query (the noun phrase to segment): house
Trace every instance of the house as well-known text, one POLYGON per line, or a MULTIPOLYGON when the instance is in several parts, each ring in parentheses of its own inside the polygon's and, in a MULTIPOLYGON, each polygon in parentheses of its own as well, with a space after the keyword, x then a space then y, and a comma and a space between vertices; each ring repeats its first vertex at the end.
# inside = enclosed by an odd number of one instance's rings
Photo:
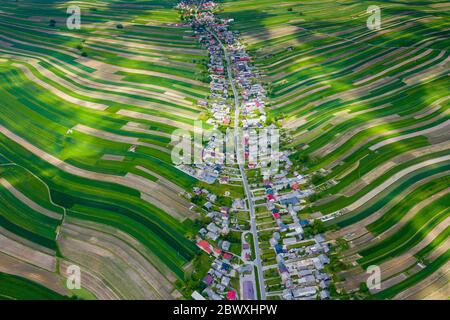
POLYGON ((322 290, 320 293, 320 297, 322 300, 326 300, 330 299, 330 295, 328 291, 326 290, 322 290))
POLYGON ((298 272, 299 277, 304 277, 310 275, 312 275, 312 270, 308 270, 310 269, 306 270, 302 270, 298 272))
POLYGON ((194 300, 206 300, 199 292, 195 291, 194 291, 191 296, 194 300))
POLYGON ((318 256, 319 259, 322 264, 329 264, 330 262, 329 258, 326 255, 322 254, 318 256))
POLYGON ((286 245, 294 244, 297 243, 297 239, 295 238, 284 238, 283 240, 283 244, 286 245))
POLYGON ((316 294, 316 287, 310 286, 308 287, 298 288, 294 289, 292 293, 295 298, 306 297, 311 296, 316 294))
POLYGON ((213 240, 211 241, 216 241, 218 239, 219 235, 218 233, 210 232, 209 231, 206 235, 206 238, 213 240))
POLYGON ((223 259, 226 260, 231 260, 233 256, 233 255, 227 252, 223 254, 223 259))
POLYGON ((246 205, 245 206, 245 201, 242 199, 237 199, 237 198, 233 200, 233 204, 232 205, 233 209, 244 209, 246 205))
POLYGON ((322 270, 324 267, 324 265, 318 257, 314 257, 312 260, 313 263, 315 268, 318 270, 322 270))
POLYGON ((312 253, 313 254, 317 254, 322 252, 323 250, 322 246, 318 244, 316 244, 308 247, 308 251, 312 253))
POLYGON ((314 237, 314 238, 317 243, 321 243, 325 241, 325 239, 323 235, 321 234, 319 234, 314 237))
POLYGON ((220 256, 221 252, 222 253, 220 249, 218 248, 214 248, 214 253, 216 256, 220 256))
POLYGON ((270 238, 269 242, 272 247, 273 247, 278 244, 278 242, 275 238, 271 237, 273 238, 270 238))
POLYGON ((222 250, 228 251, 230 249, 231 243, 227 241, 223 241, 222 244, 222 250))
POLYGON ((227 300, 236 300, 237 298, 236 292, 234 290, 230 290, 227 294, 227 300))
POLYGON ((283 248, 280 244, 276 244, 274 247, 277 254, 283 253, 283 248))
POLYGON ((307 226, 310 224, 308 220, 300 220, 300 224, 302 227, 307 226))
POLYGON ((294 229, 297 234, 302 236, 304 233, 304 231, 300 224, 296 224, 295 228, 294 229))
POLYGON ((212 288, 207 288, 202 292, 206 293, 211 300, 222 300, 222 297, 220 296, 212 290, 210 289, 212 288))
POLYGON ((208 197, 209 201, 214 202, 217 200, 217 196, 216 195, 211 193, 208 197))
POLYGON ((199 100, 198 103, 199 106, 205 107, 209 104, 207 102, 203 100, 199 100))
POLYGON ((226 176, 222 176, 221 178, 220 176, 219 183, 222 184, 228 184, 230 179, 228 179, 230 178, 226 176))
POLYGON ((215 233, 219 233, 221 231, 220 229, 215 223, 211 222, 210 225, 209 223, 206 229, 211 232, 215 233))
POLYGON ((212 219, 217 216, 218 212, 214 211, 209 211, 211 212, 208 212, 207 216, 206 214, 207 217, 212 219))
POLYGON ((319 273, 318 272, 317 277, 319 280, 324 280, 326 281, 330 279, 330 276, 326 273, 319 273))
POLYGON ((228 214, 229 212, 229 208, 225 206, 221 206, 223 207, 220 207, 220 212, 223 214, 228 214))
POLYGON ((293 298, 292 291, 287 289, 288 290, 284 290, 282 296, 284 300, 292 300, 293 298))
POLYGON ((278 264, 278 268, 280 273, 282 274, 285 273, 289 273, 288 269, 287 268, 285 264, 284 266, 284 263, 280 261, 278 264))
POLYGON ((223 276, 221 280, 221 284, 226 287, 229 286, 230 282, 230 278, 225 276, 223 276))
POLYGON ((227 263, 223 263, 221 267, 221 270, 227 272, 231 270, 232 268, 232 266, 231 265, 227 263))
POLYGON ((214 280, 212 276, 208 274, 203 280, 203 283, 208 286, 210 286, 214 281, 214 280))
POLYGON ((290 205, 294 205, 293 206, 298 204, 299 202, 298 198, 296 197, 292 197, 288 198, 282 199, 280 201, 281 204, 286 206, 290 205))
POLYGON ((225 286, 221 284, 217 284, 216 287, 219 292, 222 293, 224 292, 226 288, 225 286))
POLYGON ((316 281, 315 277, 312 275, 306 275, 308 276, 301 277, 298 282, 302 285, 314 285, 316 281))
POLYGON ((210 244, 207 241, 203 240, 202 240, 197 243, 197 246, 204 251, 209 254, 212 252, 210 244))
POLYGON ((204 207, 208 210, 210 210, 213 206, 214 205, 210 202, 206 202, 204 205, 204 207))
POLYGON ((203 228, 199 230, 199 234, 203 237, 207 234, 208 231, 204 228, 203 228))

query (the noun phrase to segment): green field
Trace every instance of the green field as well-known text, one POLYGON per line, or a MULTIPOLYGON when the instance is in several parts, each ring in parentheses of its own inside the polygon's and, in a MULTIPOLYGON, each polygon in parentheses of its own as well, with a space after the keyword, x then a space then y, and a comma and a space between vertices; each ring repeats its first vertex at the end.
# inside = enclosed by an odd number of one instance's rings
POLYGON ((0 273, 0 300, 65 300, 69 298, 52 291, 41 285, 35 282, 28 280, 24 278, 4 273, 0 273))
MULTIPOLYGON (((343 253, 348 256, 358 253, 354 275, 364 272, 361 268, 373 264, 389 265, 390 260, 410 252, 419 252, 413 256, 422 259, 436 255, 438 249, 445 250, 449 230, 430 232, 449 217, 448 204, 449 161, 450 147, 448 143, 449 114, 448 47, 450 40, 444 31, 449 25, 447 5, 444 1, 382 1, 376 4, 381 8, 381 31, 369 30, 366 25, 368 6, 375 3, 346 1, 307 1, 237 0, 224 2, 221 15, 235 20, 233 26, 240 31, 255 63, 262 72, 270 97, 271 117, 279 122, 287 132, 285 147, 292 150, 291 160, 298 171, 314 175, 317 194, 310 198, 311 205, 306 206, 301 213, 303 217, 326 215, 342 211, 346 213, 325 223, 332 237, 341 237, 346 234, 357 237, 355 247, 343 253), (376 194, 366 199, 375 190, 376 194)), ((408 279, 375 295, 374 298, 391 298, 429 276, 436 270, 430 265, 418 273, 398 269, 408 279)), ((359 290, 344 283, 337 285, 350 291, 359 290)), ((445 255, 438 259, 441 264, 449 259, 445 255)))
MULTIPOLYGON (((183 288, 190 264, 200 252, 193 239, 201 227, 190 201, 179 195, 198 185, 220 195, 229 190, 232 197, 244 197, 241 187, 208 186, 173 166, 171 134, 176 128, 191 131, 195 120, 207 118, 208 111, 198 103, 209 97, 208 54, 174 7, 179 0, 100 0, 72 3, 81 7, 81 29, 69 30, 66 25, 68 3, 61 0, 0 1, 0 235, 10 242, 0 252, 9 256, 16 247, 26 248, 23 258, 13 257, 22 277, 12 276, 11 264, 0 262, 0 299, 65 299, 43 286, 48 278, 34 279, 29 268, 45 270, 47 276, 65 277, 65 265, 79 264, 89 279, 82 290, 84 297, 104 299, 174 299, 190 296, 183 288)), ((367 298, 392 299, 428 278, 449 261, 447 249, 449 208, 450 131, 449 96, 449 4, 442 0, 418 1, 380 1, 382 30, 369 30, 366 26, 368 1, 224 0, 215 14, 221 18, 232 18, 231 29, 238 32, 261 76, 261 80, 268 93, 268 118, 285 132, 282 148, 289 151, 293 172, 311 177, 309 186, 316 191, 298 213, 307 220, 340 213, 325 223, 331 240, 352 239, 352 245, 339 254, 351 267, 347 274, 358 279, 369 264, 386 265, 405 255, 410 259, 389 277, 403 275, 404 279, 367 298), (413 267, 423 262, 422 270, 413 267)), ((276 254, 266 244, 272 232, 259 232, 264 264, 276 264, 276 254)), ((265 207, 256 216, 260 229, 276 226, 265 207)), ((336 288, 358 294, 358 281, 343 281, 336 288)), ((278 276, 267 282, 273 292, 280 289, 278 276)), ((234 242, 232 250, 239 254, 239 244, 234 242)), ((254 254, 253 237, 247 238, 254 254)), ((285 216, 283 222, 290 223, 292 218, 285 216)), ((247 214, 238 219, 248 221, 247 214)))

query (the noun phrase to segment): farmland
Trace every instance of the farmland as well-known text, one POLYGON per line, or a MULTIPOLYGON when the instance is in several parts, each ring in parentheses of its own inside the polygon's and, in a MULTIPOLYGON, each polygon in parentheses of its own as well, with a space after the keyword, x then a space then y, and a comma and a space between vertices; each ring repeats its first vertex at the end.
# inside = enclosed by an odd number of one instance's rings
MULTIPOLYGON (((174 146, 170 135, 177 129, 191 131, 195 121, 212 115, 201 103, 210 96, 208 53, 175 8, 179 0, 65 2, 49 0, 0 1, 0 299, 188 299, 185 282, 201 281, 191 267, 210 262, 194 241, 205 220, 205 197, 185 197, 194 187, 205 188, 221 197, 225 191, 256 205, 256 213, 242 209, 236 218, 246 225, 254 223, 255 230, 245 230, 252 270, 254 277, 256 293, 277 300, 285 286, 276 268, 278 251, 268 242, 277 227, 272 210, 266 208, 265 184, 255 170, 246 170, 253 191, 247 193, 242 169, 233 185, 208 185, 176 167, 170 158, 174 146), (71 264, 79 266, 83 275, 82 290, 69 290, 65 284, 71 264), (67 8, 72 3, 82 8, 81 30, 66 28, 67 8)), ((332 249, 327 271, 332 277, 331 299, 449 299, 449 276, 450 168, 449 3, 444 1, 380 1, 382 29, 373 31, 366 26, 368 1, 228 0, 218 2, 217 17, 230 19, 230 30, 238 31, 267 95, 267 122, 282 130, 281 146, 292 163, 288 176, 307 176, 309 194, 297 214, 310 225, 305 241, 284 245, 285 251, 314 245, 314 235, 321 232, 332 249), (365 289, 367 267, 375 265, 382 271, 379 289, 365 289)), ((240 230, 233 230, 232 253, 240 260, 240 230)), ((294 216, 286 214, 279 219, 286 225, 294 223, 294 216)), ((204 123, 204 130, 213 129, 211 123, 204 123)), ((239 114, 231 123, 239 125, 239 114)), ((275 192, 287 192, 283 187, 275 192)))
POLYGON ((0 1, 0 94, 2 101, 0 120, 0 227, 3 243, 8 244, 1 252, 14 261, 0 260, 0 271, 28 277, 36 266, 44 271, 40 281, 45 285, 47 279, 57 278, 61 284, 52 289, 61 291, 66 265, 78 264, 89 278, 85 289, 98 298, 135 298, 166 299, 179 297, 174 281, 185 278, 183 268, 199 251, 188 238, 194 229, 195 212, 189 210, 190 203, 178 195, 197 181, 173 167, 170 156, 170 134, 177 128, 189 128, 201 112, 196 102, 208 95, 202 73, 205 56, 187 27, 177 27, 178 15, 170 1, 149 1, 127 6, 127 10, 120 10, 127 2, 92 2, 82 4, 83 26, 81 30, 68 30, 65 26, 67 3, 55 1, 28 1, 22 2, 0 1), (13 254, 13 248, 25 248, 21 254, 13 254))
POLYGON ((262 71, 270 97, 271 116, 287 133, 285 147, 293 151, 291 158, 299 171, 313 175, 317 192, 303 211, 303 216, 323 220, 328 229, 327 238, 331 241, 344 240, 350 246, 339 255, 346 268, 336 273, 338 291, 377 299, 448 298, 448 281, 432 281, 433 277, 448 280, 448 229, 449 141, 448 86, 449 38, 445 30, 449 27, 448 13, 440 10, 449 6, 442 1, 417 2, 413 1, 381 1, 382 30, 369 30, 366 25, 368 3, 345 1, 259 1, 225 1, 221 15, 235 20, 233 26, 241 32, 257 66, 262 71), (381 266, 381 288, 370 295, 358 291, 367 277, 364 269, 373 264, 381 266))

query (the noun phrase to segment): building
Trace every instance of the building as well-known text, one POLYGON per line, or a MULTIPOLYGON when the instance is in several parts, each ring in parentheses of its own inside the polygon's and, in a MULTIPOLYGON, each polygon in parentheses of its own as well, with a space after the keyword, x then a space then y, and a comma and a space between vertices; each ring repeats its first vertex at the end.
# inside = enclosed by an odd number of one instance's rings
POLYGON ((225 276, 223 276, 221 280, 221 284, 226 287, 229 286, 230 282, 230 278, 225 276))
POLYGON ((222 250, 228 251, 230 249, 231 243, 228 241, 223 241, 222 244, 222 250))
POLYGON ((203 282, 206 286, 210 286, 214 281, 213 277, 212 276, 208 274, 208 275, 204 277, 203 282))
POLYGON ((233 254, 228 253, 224 253, 223 255, 223 259, 226 260, 231 260, 233 256, 231 255, 233 254))
POLYGON ((201 294, 196 291, 194 291, 191 296, 194 300, 206 300, 201 294))
POLYGON ((285 245, 289 245, 297 243, 297 239, 295 238, 284 238, 283 240, 283 244, 285 245))
POLYGON ((253 283, 252 281, 247 280, 243 282, 243 300, 255 300, 255 293, 253 283))
POLYGON ((231 300, 237 300, 237 296, 235 291, 234 290, 230 290, 227 294, 227 300, 233 301, 231 300))
POLYGON ((295 298, 306 297, 311 296, 316 294, 316 287, 312 286, 307 287, 297 288, 292 291, 292 293, 295 298))
POLYGON ((211 254, 212 250, 210 245, 207 241, 203 240, 202 240, 198 242, 197 241, 197 246, 204 251, 209 254, 211 254))
POLYGON ((330 295, 328 291, 326 290, 322 290, 320 293, 320 297, 322 300, 326 300, 330 299, 330 295))

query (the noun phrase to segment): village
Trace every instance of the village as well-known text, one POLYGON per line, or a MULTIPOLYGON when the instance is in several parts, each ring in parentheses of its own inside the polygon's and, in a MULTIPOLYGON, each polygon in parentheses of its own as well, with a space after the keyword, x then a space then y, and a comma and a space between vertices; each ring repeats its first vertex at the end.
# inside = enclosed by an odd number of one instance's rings
POLYGON ((201 101, 200 105, 206 108, 211 116, 207 121, 216 129, 233 127, 242 130, 242 146, 235 146, 236 153, 242 151, 246 167, 245 178, 236 166, 225 161, 227 154, 214 135, 206 142, 202 154, 204 163, 191 165, 179 165, 181 170, 208 184, 218 183, 224 186, 231 184, 247 184, 247 174, 249 178, 248 196, 232 199, 227 191, 222 195, 215 194, 206 188, 194 187, 189 197, 207 219, 207 224, 201 228, 196 238, 197 246, 212 258, 213 263, 202 281, 202 288, 192 294, 193 299, 229 300, 282 299, 329 299, 328 289, 331 280, 330 275, 323 271, 329 260, 327 256, 330 247, 322 235, 305 234, 304 230, 312 221, 302 219, 297 215, 314 191, 310 186, 309 176, 295 171, 289 158, 289 151, 279 151, 269 133, 267 138, 269 150, 265 150, 256 158, 252 157, 252 148, 258 145, 258 136, 252 134, 255 130, 276 129, 274 124, 268 125, 265 108, 267 100, 266 91, 260 81, 258 70, 251 64, 251 60, 240 40, 238 32, 228 30, 232 19, 217 19, 213 12, 218 6, 213 2, 184 1, 177 6, 189 20, 198 40, 209 55, 208 70, 211 78, 209 101, 201 101), (230 107, 232 98, 239 110, 230 107), (276 157, 276 167, 272 162, 276 157), (232 111, 236 114, 233 120, 232 111), (233 93, 238 91, 238 97, 233 93))

